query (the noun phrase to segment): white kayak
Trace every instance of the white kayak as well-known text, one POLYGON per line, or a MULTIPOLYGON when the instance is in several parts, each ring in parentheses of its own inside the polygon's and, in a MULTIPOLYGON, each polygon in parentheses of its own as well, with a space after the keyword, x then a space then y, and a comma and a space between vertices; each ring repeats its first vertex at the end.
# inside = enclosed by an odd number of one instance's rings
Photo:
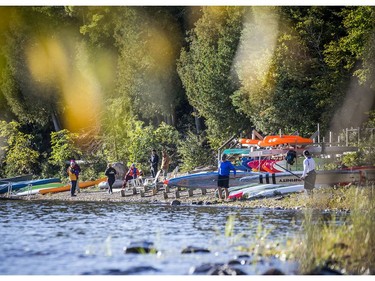
POLYGON ((250 191, 246 193, 242 194, 245 198, 250 199, 262 197, 269 197, 290 193, 294 193, 304 191, 304 186, 302 185, 289 185, 291 186, 277 187, 279 188, 269 189, 257 192, 250 191))
POLYGON ((253 184, 255 183, 248 185, 241 186, 243 187, 232 191, 229 188, 229 199, 233 199, 236 198, 238 199, 243 197, 244 195, 245 194, 253 192, 259 192, 270 189, 274 189, 276 188, 285 186, 286 185, 274 184, 253 184))
POLYGON ((230 191, 229 199, 239 199, 244 198, 248 199, 260 197, 265 197, 274 196, 287 193, 298 192, 304 190, 304 185, 291 185, 271 184, 263 184, 255 186, 254 186, 235 191, 231 192, 230 191))
MULTIPOLYGON (((124 181, 122 180, 116 179, 112 187, 113 188, 121 188, 124 181)), ((108 189, 109 187, 107 180, 102 182, 98 184, 99 189, 108 189)))

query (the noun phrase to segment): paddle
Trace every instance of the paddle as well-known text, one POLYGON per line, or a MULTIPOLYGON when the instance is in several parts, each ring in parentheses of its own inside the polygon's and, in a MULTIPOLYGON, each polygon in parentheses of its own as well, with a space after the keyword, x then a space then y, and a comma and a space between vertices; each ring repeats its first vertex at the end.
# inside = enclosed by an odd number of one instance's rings
POLYGON ((281 168, 293 175, 300 179, 300 180, 304 180, 302 178, 292 172, 285 168, 275 163, 273 164, 276 165, 281 168))

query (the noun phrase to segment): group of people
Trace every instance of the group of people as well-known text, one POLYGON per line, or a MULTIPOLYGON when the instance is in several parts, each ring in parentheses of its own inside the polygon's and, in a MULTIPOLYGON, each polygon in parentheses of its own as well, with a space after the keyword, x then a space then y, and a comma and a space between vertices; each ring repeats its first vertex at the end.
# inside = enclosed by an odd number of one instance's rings
MULTIPOLYGON (((227 159, 227 155, 223 154, 218 167, 218 194, 220 199, 222 199, 222 189, 224 189, 225 195, 225 199, 229 199, 229 189, 230 171, 233 171, 233 176, 235 179, 236 173, 236 169, 232 163, 227 159)), ((304 150, 303 154, 305 158, 303 164, 304 169, 301 178, 304 182, 304 188, 309 196, 312 192, 315 185, 316 177, 315 166, 315 162, 308 150, 304 150)), ((80 192, 78 181, 81 170, 80 166, 73 160, 71 160, 67 171, 71 184, 70 193, 72 197, 76 196, 76 191, 80 192)), ((111 195, 113 192, 112 188, 115 181, 117 172, 110 162, 105 171, 109 187, 108 192, 111 195)), ((158 171, 159 157, 154 148, 149 159, 151 176, 154 178, 158 176, 158 171)), ((125 188, 128 181, 136 178, 142 175, 142 172, 138 169, 134 163, 133 163, 125 175, 123 185, 122 187, 125 188)), ((166 151, 163 148, 162 155, 161 171, 163 172, 163 177, 165 178, 169 169, 170 159, 166 151)))
MULTIPOLYGON (((223 199, 222 194, 222 188, 225 192, 225 199, 229 200, 229 189, 230 171, 233 170, 233 177, 236 178, 236 169, 232 163, 227 159, 227 155, 223 154, 220 163, 219 161, 217 187, 218 185, 218 195, 220 199, 223 199)), ((304 188, 307 194, 312 196, 312 191, 315 186, 316 177, 315 166, 315 162, 308 150, 304 150, 303 154, 305 158, 303 162, 303 172, 301 178, 304 182, 304 188)), ((292 156, 289 161, 287 159, 289 165, 292 160, 294 163, 294 159, 297 155, 294 150, 291 152, 292 156)))
MULTIPOLYGON (((143 172, 137 168, 135 164, 133 163, 125 175, 123 180, 122 189, 126 189, 125 188, 129 180, 135 179, 141 176, 143 176, 143 172)), ((151 176, 152 178, 156 178, 158 175, 159 157, 154 148, 151 152, 151 155, 149 159, 151 176)), ((107 177, 107 181, 109 186, 108 193, 112 194, 113 192, 112 188, 115 181, 116 176, 117 172, 112 166, 113 165, 109 163, 105 172, 105 174, 107 177)), ((170 163, 170 158, 165 149, 162 150, 162 155, 161 170, 163 173, 164 180, 166 178, 170 163)))

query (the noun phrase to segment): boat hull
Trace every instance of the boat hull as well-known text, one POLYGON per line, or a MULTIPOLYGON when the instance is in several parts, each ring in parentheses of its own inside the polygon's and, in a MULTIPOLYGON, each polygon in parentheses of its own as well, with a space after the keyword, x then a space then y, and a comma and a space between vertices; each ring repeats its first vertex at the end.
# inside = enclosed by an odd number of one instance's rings
MULTIPOLYGON (((328 171, 317 171, 316 180, 315 186, 334 185, 342 184, 357 183, 362 184, 364 176, 370 181, 374 181, 375 177, 375 170, 369 170, 365 171, 357 170, 332 170, 328 171)), ((256 182, 260 184, 264 183, 277 184, 286 184, 290 185, 303 184, 303 180, 300 178, 302 175, 302 171, 294 171, 291 173, 287 172, 277 173, 264 173, 257 176, 244 177, 239 180, 243 183, 256 183, 256 182)))
MULTIPOLYGON (((187 175, 169 179, 167 181, 167 185, 171 187, 197 188, 206 189, 210 189, 217 188, 217 184, 218 172, 205 172, 187 175)), ((236 175, 233 179, 233 174, 230 175, 229 186, 237 186, 243 184, 239 181, 242 177, 260 174, 256 172, 251 172, 237 171, 236 175)))

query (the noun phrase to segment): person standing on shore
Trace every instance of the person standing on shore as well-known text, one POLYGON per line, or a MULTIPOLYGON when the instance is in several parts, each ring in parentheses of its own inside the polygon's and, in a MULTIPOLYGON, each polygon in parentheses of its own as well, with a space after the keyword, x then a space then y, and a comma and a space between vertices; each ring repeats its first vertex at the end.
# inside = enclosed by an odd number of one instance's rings
POLYGON ((315 166, 315 162, 310 153, 308 150, 302 151, 305 158, 303 162, 303 166, 304 168, 303 173, 301 177, 302 180, 304 180, 304 188, 306 192, 309 196, 313 194, 313 190, 315 186, 316 177, 315 166))
POLYGON ((222 193, 221 189, 224 188, 225 194, 225 199, 229 199, 229 189, 228 191, 229 185, 229 180, 230 170, 233 170, 234 177, 236 174, 236 170, 232 163, 228 160, 227 159, 227 155, 223 153, 221 161, 219 165, 218 174, 218 195, 221 200, 222 198, 222 193))
POLYGON ((107 166, 107 169, 105 171, 105 175, 107 176, 107 180, 109 187, 108 192, 109 194, 113 194, 112 187, 115 181, 115 177, 117 173, 116 169, 113 168, 111 163, 110 162, 107 166))
POLYGON ((167 153, 165 149, 163 149, 162 154, 161 171, 162 169, 163 175, 163 179, 165 180, 167 175, 170 163, 170 159, 168 154, 167 153))
POLYGON ((151 165, 151 169, 150 169, 152 177, 155 178, 156 175, 158 170, 159 157, 156 153, 156 150, 154 149, 153 148, 151 156, 149 160, 149 161, 151 165))
POLYGON ((76 177, 76 189, 77 193, 80 193, 79 182, 79 175, 81 171, 81 169, 79 165, 78 165, 74 159, 70 161, 74 163, 74 169, 76 177))
POLYGON ((70 165, 67 170, 67 171, 71 185, 70 191, 71 197, 75 197, 76 196, 75 191, 76 191, 77 179, 77 171, 75 169, 75 162, 71 160, 70 165))

